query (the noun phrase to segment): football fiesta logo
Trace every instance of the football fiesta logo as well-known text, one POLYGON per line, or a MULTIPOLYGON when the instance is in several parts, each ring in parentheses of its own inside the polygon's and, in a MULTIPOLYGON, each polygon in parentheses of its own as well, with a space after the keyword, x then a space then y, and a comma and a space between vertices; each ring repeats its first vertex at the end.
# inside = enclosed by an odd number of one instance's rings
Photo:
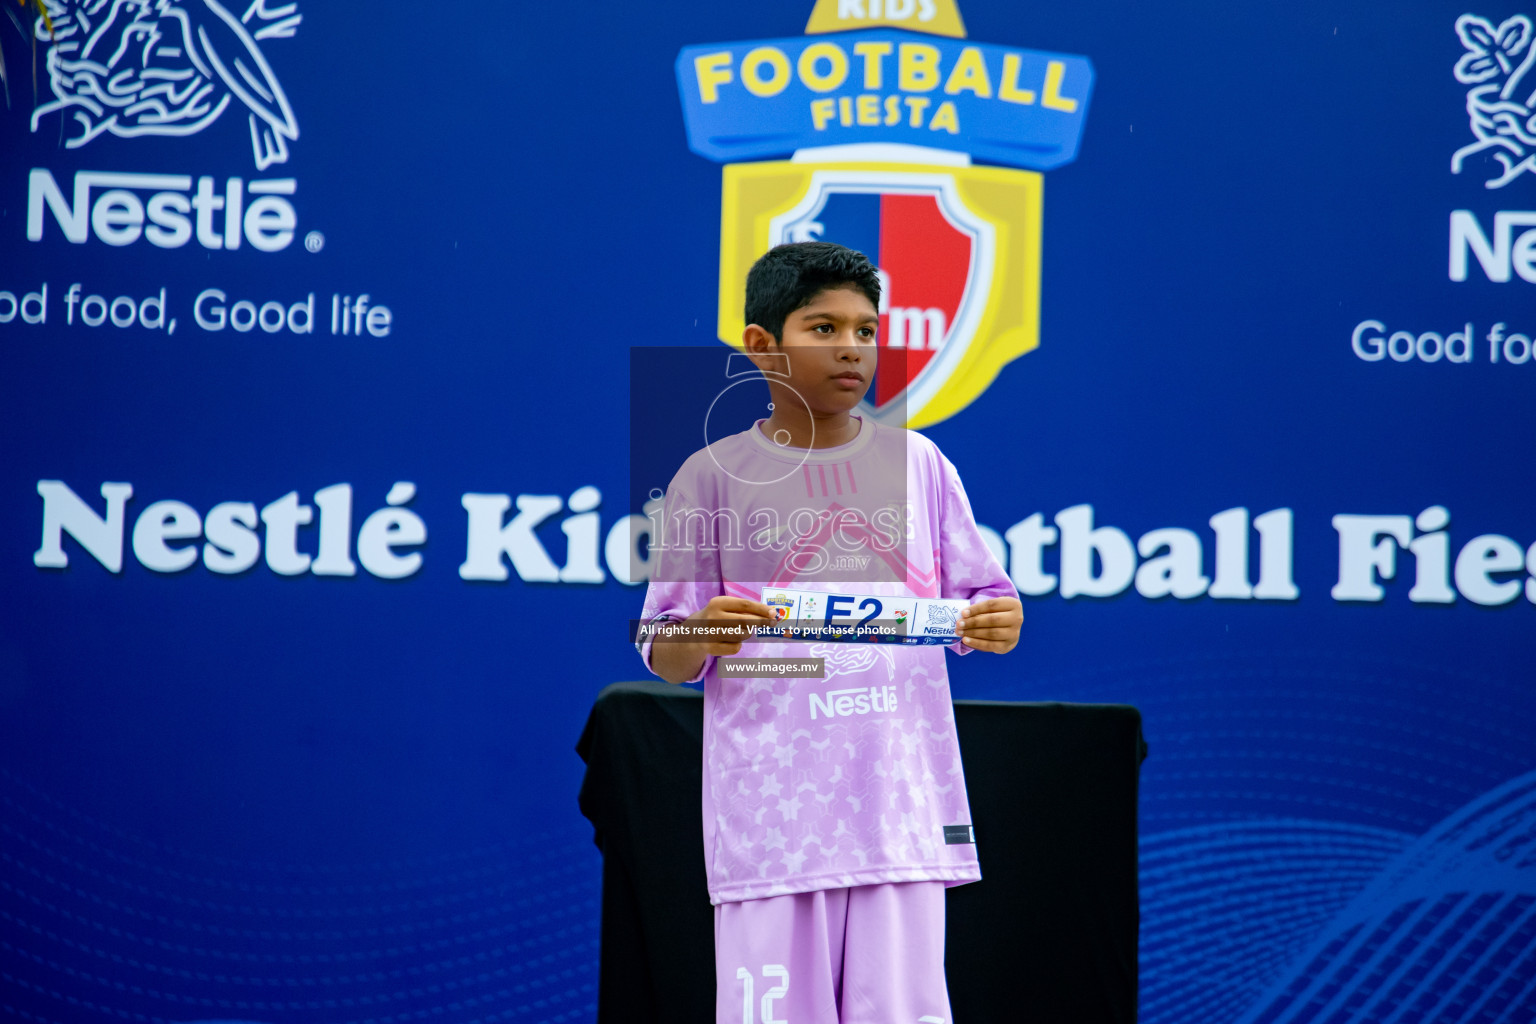
POLYGON ((691 150, 723 164, 718 334, 725 343, 740 346, 745 272, 756 258, 777 243, 812 240, 834 241, 869 254, 881 272, 880 363, 867 402, 876 420, 917 428, 954 416, 983 392, 1006 364, 1038 346, 1043 172, 1075 160, 1093 83, 1092 65, 1085 57, 968 42, 955 0, 817 0, 804 37, 685 47, 675 63, 691 150))
POLYGON ((794 600, 789 595, 782 593, 770 594, 765 602, 773 613, 776 621, 783 621, 789 616, 794 607, 794 600))

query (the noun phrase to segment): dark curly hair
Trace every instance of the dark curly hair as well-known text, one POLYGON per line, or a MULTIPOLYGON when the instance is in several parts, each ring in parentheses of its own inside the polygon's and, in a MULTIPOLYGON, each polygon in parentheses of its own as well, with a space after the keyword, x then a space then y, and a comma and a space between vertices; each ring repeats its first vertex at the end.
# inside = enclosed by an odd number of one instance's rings
POLYGON ((759 325, 781 342, 784 323, 792 312, 809 304, 816 295, 831 288, 853 287, 863 293, 878 310, 881 285, 875 267, 863 253, 829 242, 799 242, 775 246, 756 261, 746 277, 745 323, 759 325))

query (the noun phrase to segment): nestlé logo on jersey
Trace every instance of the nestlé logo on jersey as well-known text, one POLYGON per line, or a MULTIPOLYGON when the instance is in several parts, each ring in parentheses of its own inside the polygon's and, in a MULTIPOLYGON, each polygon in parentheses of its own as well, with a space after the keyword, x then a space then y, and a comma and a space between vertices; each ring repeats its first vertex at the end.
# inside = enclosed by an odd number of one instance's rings
POLYGON ((296 178, 266 173, 289 159, 289 144, 300 137, 296 117, 263 46, 294 35, 302 19, 295 3, 278 6, 255 0, 239 17, 217 0, 46 0, 50 17, 33 24, 37 45, 48 46, 43 60, 53 98, 31 112, 31 131, 57 126, 68 149, 80 149, 104 134, 143 141, 143 152, 151 155, 157 137, 190 137, 221 123, 234 146, 249 147, 256 177, 146 171, 30 169, 28 184, 26 238, 37 243, 53 230, 73 244, 97 241, 119 247, 142 242, 168 250, 194 244, 212 250, 248 247, 264 252, 279 252, 292 244, 297 230, 296 178), (246 132, 228 127, 244 112, 246 132))
POLYGON ((898 708, 895 686, 886 685, 833 690, 820 694, 812 693, 808 695, 811 719, 861 716, 894 712, 898 708))

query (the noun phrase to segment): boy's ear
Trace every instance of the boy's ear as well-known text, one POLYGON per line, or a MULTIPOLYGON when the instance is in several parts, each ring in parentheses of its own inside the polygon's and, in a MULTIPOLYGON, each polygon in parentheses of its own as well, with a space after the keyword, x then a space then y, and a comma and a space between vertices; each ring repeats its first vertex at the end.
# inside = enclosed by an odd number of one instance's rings
POLYGON ((772 351, 778 344, 778 339, 764 328, 755 323, 746 325, 743 334, 743 346, 747 354, 772 351))
POLYGON ((764 328, 756 324, 748 324, 743 333, 743 345, 745 352, 760 372, 782 376, 788 376, 787 355, 778 339, 764 328))

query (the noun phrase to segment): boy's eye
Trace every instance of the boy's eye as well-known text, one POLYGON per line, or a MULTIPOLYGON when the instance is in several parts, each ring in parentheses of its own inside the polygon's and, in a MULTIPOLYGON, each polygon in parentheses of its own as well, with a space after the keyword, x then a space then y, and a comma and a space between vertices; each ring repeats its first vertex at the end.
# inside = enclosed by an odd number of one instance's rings
POLYGON ((831 324, 823 323, 815 325, 816 326, 812 329, 818 333, 826 335, 836 333, 834 328, 831 324))

